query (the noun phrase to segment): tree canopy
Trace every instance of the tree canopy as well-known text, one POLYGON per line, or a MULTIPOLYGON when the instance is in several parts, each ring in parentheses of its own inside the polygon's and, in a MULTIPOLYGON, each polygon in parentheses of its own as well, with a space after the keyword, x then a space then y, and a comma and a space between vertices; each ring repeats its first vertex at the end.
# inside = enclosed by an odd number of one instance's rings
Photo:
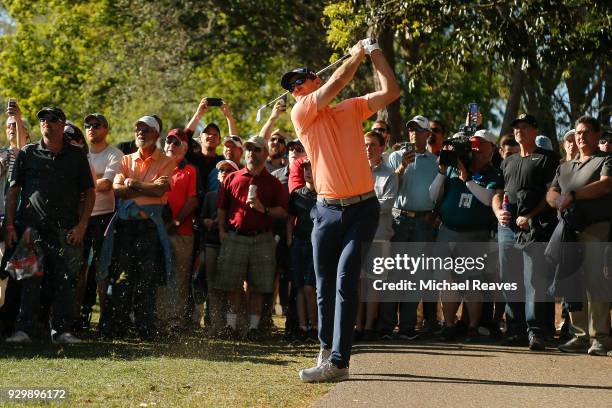
MULTIPOLYGON (((489 126, 508 131, 509 121, 521 111, 534 112, 542 124, 542 132, 554 138, 582 113, 590 113, 609 123, 612 100, 610 53, 612 19, 608 2, 515 0, 503 1, 348 0, 319 2, 210 0, 196 1, 160 0, 43 1, 5 0, 0 2, 0 98, 17 97, 30 125, 39 107, 58 104, 78 124, 87 113, 101 112, 108 116, 115 141, 129 139, 132 122, 144 113, 156 113, 163 118, 165 130, 184 125, 203 96, 221 97, 230 103, 239 124, 241 136, 246 137, 260 130, 254 116, 258 107, 282 92, 278 81, 284 71, 305 64, 316 69, 328 64, 356 41, 369 35, 376 36, 395 70, 402 89, 402 99, 379 115, 391 121, 395 137, 399 138, 405 121, 416 113, 439 119, 454 129, 464 117, 468 102, 477 102, 489 126)), ((356 95, 373 89, 377 85, 367 63, 343 95, 356 95)), ((205 120, 224 123, 220 111, 212 110, 205 120)), ((288 117, 280 124, 289 128, 288 117)))

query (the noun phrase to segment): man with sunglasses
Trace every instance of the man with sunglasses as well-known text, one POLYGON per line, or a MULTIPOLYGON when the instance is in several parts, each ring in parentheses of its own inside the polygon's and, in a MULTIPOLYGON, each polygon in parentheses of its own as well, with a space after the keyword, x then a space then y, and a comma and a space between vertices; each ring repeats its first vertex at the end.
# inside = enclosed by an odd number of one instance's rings
MULTIPOLYGON (((47 107, 37 112, 42 138, 38 143, 26 145, 17 155, 7 199, 6 245, 13 250, 19 238, 26 244, 31 245, 35 231, 37 236, 36 240, 43 252, 45 281, 51 290, 52 316, 51 320, 52 342, 70 344, 81 342, 71 333, 72 327, 76 279, 81 265, 82 255, 82 242, 95 199, 94 186, 85 151, 66 142, 64 138, 64 129, 66 118, 62 110, 56 107, 47 107)), ((15 333, 5 341, 12 343, 29 343, 37 330, 43 280, 43 275, 35 275, 21 282, 21 303, 15 333)), ((9 259, 11 255, 8 250, 4 258, 9 259)))
POLYGON ((168 193, 168 205, 170 209, 170 220, 166 220, 166 229, 169 235, 173 264, 173 270, 177 281, 176 290, 168 285, 159 288, 157 293, 158 309, 158 318, 170 332, 188 329, 188 313, 187 302, 189 295, 191 264, 194 242, 193 219, 198 206, 201 187, 196 168, 186 162, 185 155, 188 149, 188 137, 184 129, 177 128, 170 131, 166 137, 164 151, 167 157, 171 158, 176 164, 170 180, 171 189, 168 193))
POLYGON ((246 337, 254 341, 262 336, 259 325, 262 316, 263 296, 272 293, 274 288, 275 268, 274 260, 276 243, 272 233, 274 219, 284 219, 287 215, 288 195, 278 180, 271 175, 265 167, 265 161, 268 154, 266 140, 255 135, 245 142, 246 156, 246 167, 227 176, 218 192, 218 224, 221 247, 219 255, 219 268, 215 288, 227 292, 230 308, 226 316, 227 328, 227 336, 232 337, 236 336, 237 316, 243 283, 246 279, 250 291, 249 302, 249 329, 246 337))
POLYGON ((427 147, 429 151, 433 154, 438 155, 443 146, 443 142, 446 136, 446 129, 444 125, 441 121, 437 120, 430 121, 430 126, 431 134, 427 141, 427 147))
POLYGON ((275 129, 268 140, 268 146, 269 156, 266 162, 266 168, 271 173, 279 169, 283 168, 286 164, 287 141, 289 138, 287 133, 279 129, 275 129))
POLYGON ((100 300, 100 327, 105 324, 105 314, 107 282, 102 282, 97 287, 96 280, 96 268, 104 236, 104 232, 115 210, 115 198, 112 185, 115 176, 119 170, 122 159, 124 155, 119 149, 106 142, 109 130, 108 122, 104 115, 97 112, 84 117, 85 136, 89 143, 89 152, 88 159, 96 174, 95 185, 96 200, 88 225, 84 241, 84 256, 87 260, 91 249, 93 253, 92 260, 87 269, 86 278, 80 281, 77 292, 82 300, 79 326, 84 329, 89 328, 93 307, 96 302, 96 287, 100 300))
POLYGON ((300 370, 299 376, 304 382, 339 381, 348 379, 353 333, 357 310, 358 290, 362 257, 374 238, 378 222, 379 204, 374 191, 374 182, 365 150, 362 128, 363 121, 398 98, 400 93, 395 77, 378 44, 363 39, 350 49, 350 56, 331 76, 325 84, 310 68, 297 68, 283 75, 281 85, 292 94, 297 101, 291 112, 292 121, 310 159, 318 198, 312 213, 314 227, 312 235, 313 253, 317 282, 319 337, 321 345, 316 367, 300 370), (345 100, 334 106, 329 105, 351 81, 368 54, 381 85, 379 90, 364 96, 345 100))
POLYGON ((107 269, 110 263, 109 253, 113 254, 113 265, 109 280, 112 290, 109 313, 108 326, 104 328, 103 334, 111 338, 124 336, 130 320, 129 315, 133 307, 137 332, 141 338, 149 339, 156 334, 154 318, 155 308, 155 291, 158 281, 172 279, 171 258, 168 237, 162 218, 162 213, 167 201, 167 194, 170 189, 170 179, 176 166, 175 160, 165 156, 156 146, 160 130, 159 122, 150 114, 138 119, 134 124, 134 138, 139 151, 123 157, 120 168, 113 181, 114 195, 119 198, 117 213, 107 230, 115 232, 106 236, 99 265, 101 277, 107 276, 107 269), (164 263, 159 259, 162 252, 164 263))
POLYGON ((612 153, 612 131, 608 130, 603 132, 601 137, 598 143, 598 146, 601 151, 607 153, 612 153))

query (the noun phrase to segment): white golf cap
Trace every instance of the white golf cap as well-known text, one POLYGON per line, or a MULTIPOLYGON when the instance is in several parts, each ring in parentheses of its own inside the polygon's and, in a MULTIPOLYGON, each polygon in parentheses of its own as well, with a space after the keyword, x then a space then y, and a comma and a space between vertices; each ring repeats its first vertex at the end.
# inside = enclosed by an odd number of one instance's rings
POLYGON ((16 121, 14 117, 13 116, 9 116, 7 119, 6 123, 7 125, 11 124, 16 123, 16 121))
POLYGON ((159 123, 157 121, 153 116, 143 116, 136 121, 136 123, 140 122, 145 124, 151 128, 155 129, 158 134, 160 131, 159 123))
POLYGON ((414 116, 411 120, 406 123, 406 127, 408 127, 413 123, 424 129, 427 129, 429 132, 429 120, 425 117, 421 115, 414 116))
POLYGON ((574 136, 575 138, 575 129, 571 129, 564 134, 563 139, 565 141, 570 137, 574 136))
POLYGON ((230 165, 235 171, 239 170, 239 167, 233 161, 229 160, 220 160, 216 165, 216 169, 218 170, 225 164, 230 165))
POLYGON ((497 142, 497 139, 494 134, 487 130, 483 129, 482 129, 480 130, 479 130, 474 133, 474 137, 482 138, 483 139, 493 144, 494 146, 497 142))

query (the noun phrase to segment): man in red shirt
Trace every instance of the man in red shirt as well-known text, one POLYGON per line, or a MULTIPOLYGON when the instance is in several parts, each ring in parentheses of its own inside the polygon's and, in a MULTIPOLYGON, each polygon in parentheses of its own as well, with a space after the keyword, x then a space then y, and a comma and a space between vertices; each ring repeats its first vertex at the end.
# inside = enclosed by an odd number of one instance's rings
POLYGON ((292 122, 311 162, 315 187, 318 194, 317 203, 313 210, 314 229, 312 234, 313 254, 317 281, 319 337, 321 345, 317 366, 299 372, 300 377, 304 382, 337 381, 347 379, 357 305, 362 253, 373 240, 378 224, 379 204, 374 191, 374 181, 365 150, 363 135, 363 121, 399 97, 400 93, 395 77, 378 44, 364 40, 357 43, 350 50, 351 55, 324 84, 316 74, 307 68, 299 68, 286 73, 280 83, 298 100, 291 113, 292 122), (369 55, 381 86, 379 90, 364 96, 345 100, 333 107, 329 105, 351 80, 366 55, 369 55))
POLYGON ((171 220, 166 222, 166 227, 169 237, 172 256, 172 263, 177 283, 175 291, 167 285, 159 288, 157 293, 158 309, 158 317, 172 331, 187 328, 187 301, 189 294, 191 263, 194 243, 193 222, 195 211, 199 204, 200 184, 197 169, 186 162, 184 158, 188 148, 188 138, 186 132, 182 129, 172 129, 167 135, 164 149, 166 156, 173 159, 177 163, 170 180, 171 190, 167 193, 171 216, 171 220))
POLYGON ((279 181, 266 170, 265 165, 268 153, 266 141, 260 137, 252 137, 244 143, 246 151, 246 167, 227 176, 220 188, 217 201, 218 212, 217 216, 221 246, 218 262, 216 289, 228 292, 229 310, 226 316, 229 335, 234 336, 236 332, 237 308, 243 283, 246 280, 250 290, 249 307, 249 330, 246 337, 253 339, 259 337, 259 325, 262 309, 262 295, 273 293, 275 273, 275 249, 276 243, 272 235, 273 219, 282 219, 287 216, 288 202, 288 194, 279 181))

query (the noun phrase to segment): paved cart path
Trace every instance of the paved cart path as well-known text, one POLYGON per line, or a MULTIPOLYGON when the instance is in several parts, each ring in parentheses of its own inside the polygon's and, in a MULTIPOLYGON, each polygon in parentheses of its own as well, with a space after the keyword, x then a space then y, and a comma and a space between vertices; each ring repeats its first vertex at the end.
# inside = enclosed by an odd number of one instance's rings
POLYGON ((592 407, 612 407, 612 358, 560 353, 551 347, 549 352, 531 352, 525 348, 512 348, 490 345, 464 345, 417 342, 413 343, 377 343, 355 346, 351 366, 351 377, 349 381, 340 383, 312 406, 319 408, 328 407, 550 407, 585 406, 592 407))

